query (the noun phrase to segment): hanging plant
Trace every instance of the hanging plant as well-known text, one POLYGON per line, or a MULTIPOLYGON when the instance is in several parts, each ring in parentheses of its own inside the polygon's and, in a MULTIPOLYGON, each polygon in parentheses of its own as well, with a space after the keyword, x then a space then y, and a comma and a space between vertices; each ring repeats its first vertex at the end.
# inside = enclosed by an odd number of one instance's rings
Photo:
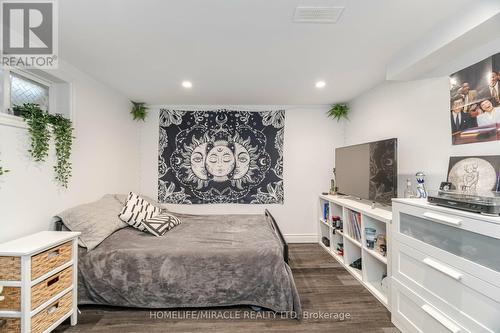
POLYGON ((56 163, 54 167, 56 181, 65 188, 67 188, 72 172, 72 165, 70 161, 73 138, 73 131, 72 122, 68 119, 59 114, 54 115, 50 115, 50 123, 52 125, 55 143, 56 163))
POLYGON ((4 169, 1 165, 0 168, 0 176, 5 175, 3 174, 7 173, 11 171, 7 169, 4 169))
POLYGON ((349 107, 347 104, 343 103, 338 103, 340 104, 334 104, 328 112, 328 116, 333 118, 339 121, 342 119, 346 119, 348 120, 349 107))
POLYGON ((26 103, 21 106, 18 105, 14 106, 14 112, 20 114, 26 122, 28 126, 28 131, 31 137, 31 147, 28 151, 36 162, 43 162, 48 155, 49 149, 50 132, 48 124, 49 124, 49 117, 47 112, 40 109, 39 104, 26 103))
POLYGON ((145 121, 146 115, 147 117, 147 112, 148 108, 146 107, 144 102, 136 102, 132 101, 130 102, 134 105, 133 106, 131 110, 131 114, 133 115, 133 119, 138 121, 139 120, 145 121))
POLYGON ((73 139, 73 129, 71 120, 68 119, 59 114, 51 115, 47 111, 41 110, 38 104, 26 103, 21 106, 17 105, 13 107, 14 111, 21 115, 28 125, 28 130, 31 137, 31 147, 29 152, 35 161, 40 162, 45 161, 49 151, 49 144, 52 133, 55 141, 56 164, 54 167, 56 181, 65 188, 67 188, 72 171, 72 165, 70 161, 73 139))

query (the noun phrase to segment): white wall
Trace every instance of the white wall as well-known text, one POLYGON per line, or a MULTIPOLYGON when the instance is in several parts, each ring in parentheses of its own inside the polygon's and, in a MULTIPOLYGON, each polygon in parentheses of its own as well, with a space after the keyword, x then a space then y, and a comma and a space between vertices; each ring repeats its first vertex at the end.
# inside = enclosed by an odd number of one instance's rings
POLYGON ((424 171, 428 181, 428 189, 437 189, 440 182, 446 179, 447 169, 450 156, 471 155, 491 155, 500 153, 500 141, 453 146, 451 142, 451 133, 449 107, 449 77, 439 77, 430 79, 406 82, 387 82, 363 94, 351 102, 351 108, 350 121, 347 125, 345 131, 345 144, 351 144, 393 137, 398 138, 398 154, 399 192, 401 196, 405 185, 403 180, 410 176, 415 186, 414 174, 418 171, 424 171))
POLYGON ((50 228, 52 216, 65 209, 78 204, 95 200, 107 193, 125 192, 139 189, 139 159, 138 124, 132 121, 129 113, 130 103, 127 98, 72 67, 64 63, 52 74, 72 83, 73 93, 73 108, 75 132, 76 139, 72 151, 73 175, 68 190, 63 190, 53 182, 53 172, 54 154, 52 150, 45 164, 37 164, 31 160, 27 152, 30 140, 26 129, 7 126, 0 124, 0 164, 12 171, 0 178, 0 242, 50 228))
MULTIPOLYGON (((294 242, 317 241, 317 224, 318 195, 324 191, 328 191, 333 166, 334 148, 343 144, 343 133, 342 126, 335 121, 326 117, 327 106, 292 106, 286 108, 286 115, 284 149, 284 177, 285 199, 283 205, 239 205, 235 204, 199 205, 166 205, 171 211, 199 214, 262 213, 267 207, 276 219, 287 240, 294 242)), ((157 169, 158 139, 159 126, 157 113, 151 115, 141 129, 141 190, 143 194, 156 198, 158 174, 157 169)))

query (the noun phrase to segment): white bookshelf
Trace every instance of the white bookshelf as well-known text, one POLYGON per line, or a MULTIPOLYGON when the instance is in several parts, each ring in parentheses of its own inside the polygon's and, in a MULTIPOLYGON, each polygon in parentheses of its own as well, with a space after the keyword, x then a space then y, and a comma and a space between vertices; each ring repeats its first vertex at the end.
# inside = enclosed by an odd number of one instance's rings
POLYGON ((391 267, 390 262, 391 258, 390 247, 390 225, 392 221, 392 211, 388 208, 377 206, 373 208, 370 202, 346 198, 341 196, 321 195, 319 199, 318 216, 318 240, 319 244, 381 302, 390 311, 390 285, 391 267), (387 252, 385 256, 376 250, 367 248, 365 228, 376 228, 376 235, 385 234, 387 252), (350 229, 346 227, 352 212, 358 213, 360 223, 359 228, 350 229), (332 216, 340 216, 343 222, 343 232, 338 231, 332 223, 332 216), (350 264, 360 258, 362 259, 362 270, 354 269, 350 264), (384 274, 387 275, 388 289, 383 290, 381 281, 384 274), (329 206, 328 219, 324 219, 324 204, 329 206), (343 244, 343 255, 339 255, 337 251, 339 242, 343 244), (330 246, 325 246, 322 241, 323 236, 330 240, 330 246), (358 230, 354 234, 349 230, 358 230))

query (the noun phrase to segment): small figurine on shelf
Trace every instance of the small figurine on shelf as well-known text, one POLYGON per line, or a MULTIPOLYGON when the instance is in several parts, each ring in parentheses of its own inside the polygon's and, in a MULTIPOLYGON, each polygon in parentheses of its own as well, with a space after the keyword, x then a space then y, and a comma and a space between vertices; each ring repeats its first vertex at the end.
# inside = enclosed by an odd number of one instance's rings
POLYGON ((337 253, 339 256, 343 256, 344 252, 343 251, 343 243, 337 243, 337 253))
POLYGON ((406 187, 404 193, 404 198, 415 198, 415 193, 412 188, 412 184, 410 179, 409 177, 406 181, 406 187))
POLYGON ((422 172, 418 172, 416 173, 417 189, 417 198, 427 198, 427 192, 425 186, 425 174, 422 172))
POLYGON ((337 228, 338 229, 339 224, 340 226, 340 222, 341 218, 338 216, 333 216, 331 217, 333 230, 334 234, 337 228))
POLYGON ((342 233, 343 225, 342 220, 339 216, 337 220, 336 218, 335 225, 335 229, 340 230, 342 233))
POLYGON ((385 234, 379 234, 376 236, 375 245, 375 250, 384 256, 386 255, 386 248, 387 250, 386 243, 386 239, 385 234))
POLYGON ((336 181, 335 168, 333 168, 333 173, 330 186, 330 193, 331 195, 335 195, 337 191, 336 181))

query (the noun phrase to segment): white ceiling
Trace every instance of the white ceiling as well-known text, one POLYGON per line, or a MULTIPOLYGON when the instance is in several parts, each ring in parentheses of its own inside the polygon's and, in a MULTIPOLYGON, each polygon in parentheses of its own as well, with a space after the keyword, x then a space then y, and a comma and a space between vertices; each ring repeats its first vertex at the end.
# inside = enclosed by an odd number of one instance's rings
POLYGON ((430 29, 474 2, 470 0, 319 0, 302 1, 281 0, 60 0, 60 54, 63 59, 118 90, 133 100, 144 101, 151 105, 166 104, 324 104, 347 101, 384 80, 386 66, 397 51, 422 37, 430 29), (346 6, 345 10, 338 24, 301 24, 291 23, 296 5, 323 5, 346 6), (180 86, 183 80, 191 80, 194 88, 187 90, 180 86), (319 91, 314 85, 317 80, 326 80, 327 86, 319 91))

